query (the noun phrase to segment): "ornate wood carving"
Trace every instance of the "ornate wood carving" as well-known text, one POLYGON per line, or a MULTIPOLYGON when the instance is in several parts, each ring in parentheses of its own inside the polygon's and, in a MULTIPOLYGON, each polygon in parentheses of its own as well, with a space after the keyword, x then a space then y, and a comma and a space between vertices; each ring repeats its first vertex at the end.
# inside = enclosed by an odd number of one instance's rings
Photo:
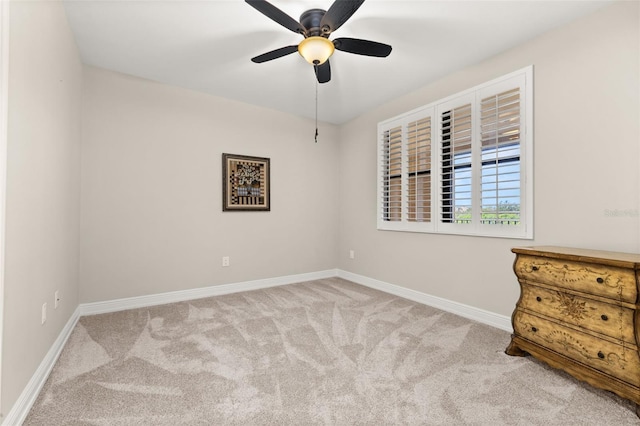
POLYGON ((638 301, 640 269, 640 255, 555 247, 513 248, 515 255, 514 270, 521 286, 521 294, 512 317, 514 333, 506 354, 518 356, 528 353, 545 362, 597 387, 609 390, 640 405, 640 354, 638 348, 640 318, 638 301))

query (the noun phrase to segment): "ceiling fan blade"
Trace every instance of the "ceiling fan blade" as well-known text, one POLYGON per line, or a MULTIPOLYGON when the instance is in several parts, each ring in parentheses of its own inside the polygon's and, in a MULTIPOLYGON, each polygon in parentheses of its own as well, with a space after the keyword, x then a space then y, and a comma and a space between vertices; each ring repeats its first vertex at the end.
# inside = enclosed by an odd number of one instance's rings
POLYGON ((250 5, 263 14, 277 23, 294 32, 302 34, 306 34, 306 29, 297 21, 282 11, 265 0, 244 0, 250 5))
POLYGON ((336 0, 330 7, 322 18, 320 25, 321 28, 328 27, 328 31, 323 30, 323 34, 328 34, 336 30, 346 22, 364 2, 366 0, 336 0))
POLYGON ((299 46, 295 45, 291 45, 274 50, 255 57, 251 59, 252 62, 257 63, 261 63, 282 57, 288 55, 297 51, 299 46))
POLYGON ((319 83, 326 83, 330 81, 331 77, 331 70, 329 62, 329 60, 320 65, 314 67, 314 71, 316 75, 317 79, 319 83))
POLYGON ((339 38, 332 41, 334 42, 335 49, 355 54, 378 57, 386 57, 391 53, 392 47, 389 45, 372 41, 352 38, 339 38))

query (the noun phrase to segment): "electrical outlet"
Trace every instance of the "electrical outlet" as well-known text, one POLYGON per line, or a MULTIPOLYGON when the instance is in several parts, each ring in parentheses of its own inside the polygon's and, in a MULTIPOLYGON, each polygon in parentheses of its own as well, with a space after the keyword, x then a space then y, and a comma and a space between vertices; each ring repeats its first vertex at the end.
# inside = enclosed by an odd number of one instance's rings
POLYGON ((54 294, 54 309, 57 309, 60 301, 59 291, 57 289, 54 294))
POLYGON ((230 265, 230 260, 229 256, 223 256, 222 259, 222 266, 225 267, 229 267, 230 265))
POLYGON ((41 319, 41 324, 43 324, 46 322, 47 310, 47 304, 46 302, 42 304, 41 319))
POLYGON ((350 259, 354 259, 355 258, 355 254, 354 250, 351 250, 350 249, 349 254, 350 259))

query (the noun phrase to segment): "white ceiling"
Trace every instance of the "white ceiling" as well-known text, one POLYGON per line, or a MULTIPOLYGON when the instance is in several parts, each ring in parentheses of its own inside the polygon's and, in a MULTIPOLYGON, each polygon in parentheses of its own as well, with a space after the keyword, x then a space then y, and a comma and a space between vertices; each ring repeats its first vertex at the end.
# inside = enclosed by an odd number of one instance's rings
MULTIPOLYGON (((175 1, 147 0, 130 1, 116 0, 76 0, 64 2, 68 18, 84 63, 99 67, 311 118, 315 116, 315 78, 312 67, 296 53, 262 64, 251 63, 250 58, 280 47, 299 43, 302 37, 275 23, 241 0, 175 1)), ((319 120, 337 124, 345 122, 389 100, 423 86, 437 79, 506 50, 536 36, 604 6, 611 1, 433 1, 367 0, 351 18, 329 38, 352 37, 373 40, 392 45, 393 51, 388 58, 373 58, 336 51, 331 58, 332 80, 319 86, 319 120)), ((272 4, 297 20, 303 11, 313 8, 328 9, 333 0, 271 0, 272 4)))

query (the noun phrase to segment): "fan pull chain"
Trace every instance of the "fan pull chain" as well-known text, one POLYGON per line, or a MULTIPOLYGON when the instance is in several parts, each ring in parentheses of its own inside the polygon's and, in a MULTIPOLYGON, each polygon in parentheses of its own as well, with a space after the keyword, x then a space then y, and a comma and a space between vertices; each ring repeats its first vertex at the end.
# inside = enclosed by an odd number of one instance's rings
POLYGON ((315 72, 316 76, 315 89, 315 143, 317 143, 318 137, 318 84, 318 65, 314 65, 315 72))

